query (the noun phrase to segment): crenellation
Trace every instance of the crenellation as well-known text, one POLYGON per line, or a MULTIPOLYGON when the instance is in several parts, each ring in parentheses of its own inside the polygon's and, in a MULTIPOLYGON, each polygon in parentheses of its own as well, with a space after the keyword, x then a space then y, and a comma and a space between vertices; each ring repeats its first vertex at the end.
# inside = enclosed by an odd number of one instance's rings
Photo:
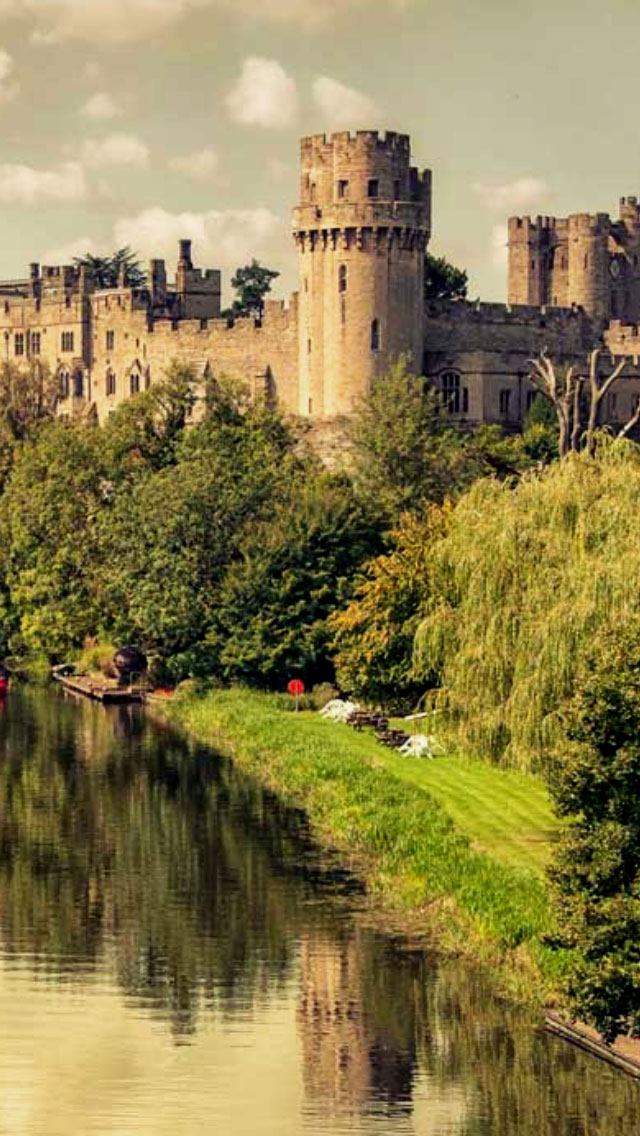
MULTIPOLYGON (((311 421, 319 436, 351 414, 396 358, 404 356, 445 394, 450 411, 466 422, 495 422, 514 430, 522 422, 536 393, 529 379, 530 359, 546 348, 560 361, 582 364, 594 346, 604 347, 612 357, 640 358, 640 208, 638 197, 622 197, 617 221, 605 213, 509 217, 509 302, 455 301, 424 302, 425 256, 431 235, 432 173, 413 164, 409 136, 401 133, 360 130, 311 135, 300 141, 300 199, 293 212, 293 238, 298 251, 299 289, 288 301, 267 299, 260 319, 222 316, 220 270, 195 265, 191 240, 181 239, 172 280, 163 259, 151 259, 144 287, 128 288, 124 274, 113 288, 97 288, 88 271, 71 266, 30 265, 25 279, 0 282, 0 356, 19 365, 43 361, 59 379, 61 414, 89 409, 102 422, 123 400, 161 380, 173 360, 192 367, 201 393, 206 378, 224 375, 244 381, 253 398, 266 398, 311 421)), ((634 379, 617 401, 618 413, 640 390, 640 381, 629 363, 623 380, 634 379)))

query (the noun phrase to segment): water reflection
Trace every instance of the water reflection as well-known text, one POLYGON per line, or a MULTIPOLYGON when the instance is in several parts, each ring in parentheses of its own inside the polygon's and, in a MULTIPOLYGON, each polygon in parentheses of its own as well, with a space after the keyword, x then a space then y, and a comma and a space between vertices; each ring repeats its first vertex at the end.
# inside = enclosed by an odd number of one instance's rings
POLYGON ((284 809, 226 763, 127 707, 111 711, 28 690, 7 700, 0 724, 0 1032, 7 1041, 0 1056, 0 1134, 184 1133, 223 1130, 227 1133, 411 1133, 421 1136, 621 1136, 640 1129, 640 1089, 630 1080, 534 1030, 526 1016, 503 1006, 469 968, 442 962, 365 929, 351 908, 349 880, 311 846, 302 816, 284 809))

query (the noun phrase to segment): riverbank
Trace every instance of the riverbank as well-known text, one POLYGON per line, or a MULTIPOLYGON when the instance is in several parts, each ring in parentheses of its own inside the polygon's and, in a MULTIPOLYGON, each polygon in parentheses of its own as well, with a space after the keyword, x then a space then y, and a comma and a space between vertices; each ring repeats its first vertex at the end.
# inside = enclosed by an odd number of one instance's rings
POLYGON ((342 851, 346 861, 365 876, 370 896, 384 919, 436 938, 439 948, 490 963, 506 993, 540 1007, 551 1000, 564 959, 543 944, 552 922, 547 892, 542 877, 540 852, 551 816, 541 801, 542 787, 533 778, 521 779, 519 805, 510 809, 517 774, 468 765, 466 791, 469 795, 469 779, 480 778, 490 802, 484 818, 480 801, 465 813, 476 813, 476 828, 487 827, 487 816, 502 814, 506 837, 501 846, 501 859, 486 852, 472 822, 463 830, 464 788, 458 798, 456 825, 441 801, 448 792, 454 798, 452 759, 440 759, 423 765, 388 754, 372 737, 320 719, 318 715, 285 713, 270 696, 235 689, 203 695, 182 695, 165 712, 193 736, 229 754, 238 766, 260 779, 286 801, 305 809, 318 840, 342 851), (524 817, 536 854, 524 855, 522 842, 512 843, 520 852, 508 860, 509 835, 522 827, 528 784, 532 802, 531 817, 524 817), (439 764, 447 774, 435 789, 439 764))

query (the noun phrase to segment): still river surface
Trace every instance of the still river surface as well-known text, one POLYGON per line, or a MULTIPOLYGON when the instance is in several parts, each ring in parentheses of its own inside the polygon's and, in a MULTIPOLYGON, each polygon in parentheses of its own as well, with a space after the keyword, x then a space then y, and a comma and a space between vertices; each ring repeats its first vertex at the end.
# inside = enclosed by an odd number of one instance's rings
POLYGON ((312 846, 301 815, 284 809, 226 761, 129 708, 106 709, 66 700, 59 692, 14 691, 3 706, 0 721, 0 1136, 201 1136, 354 1136, 625 1136, 640 1133, 640 1087, 623 1075, 535 1030, 527 1015, 501 1004, 474 971, 375 932, 363 919, 356 887, 331 860, 312 846))

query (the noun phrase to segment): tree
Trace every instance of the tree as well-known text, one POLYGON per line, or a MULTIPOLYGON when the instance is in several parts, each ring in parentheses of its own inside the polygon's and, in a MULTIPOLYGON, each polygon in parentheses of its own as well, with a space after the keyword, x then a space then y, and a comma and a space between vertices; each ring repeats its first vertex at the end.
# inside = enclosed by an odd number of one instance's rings
POLYGON ((468 275, 466 271, 458 268, 451 264, 443 257, 435 257, 427 252, 425 260, 425 297, 426 301, 443 300, 458 300, 466 298, 468 286, 468 275))
POLYGON ((573 1012, 601 1031, 609 1042, 620 1033, 640 1037, 640 747, 640 621, 637 616, 626 625, 606 629, 590 653, 578 693, 567 717, 567 741, 552 764, 549 778, 551 791, 559 814, 572 822, 565 826, 550 870, 560 932, 556 944, 574 951, 567 986, 573 1012))
POLYGON ((174 362, 168 368, 163 382, 156 383, 149 389, 127 400, 107 419, 100 436, 105 465, 112 479, 137 477, 144 471, 162 469, 176 460, 176 451, 196 401, 196 378, 192 368, 174 362))
POLYGON ((240 317, 252 316, 257 319, 261 319, 263 314, 265 297, 271 290, 272 281, 279 277, 280 273, 263 266, 254 258, 249 265, 238 268, 231 281, 232 286, 238 295, 227 314, 240 317))
MULTIPOLYGON (((607 376, 603 376, 599 369, 600 349, 595 349, 589 354, 587 374, 581 374, 574 364, 567 365, 560 369, 552 362, 545 349, 537 358, 530 361, 532 368, 529 377, 540 393, 551 402, 556 415, 558 434, 558 451, 561 458, 571 451, 577 452, 584 446, 590 455, 594 455, 597 442, 597 430, 602 424, 602 409, 605 396, 620 377, 627 363, 625 358, 620 359, 607 376)), ((640 421, 640 399, 626 423, 617 434, 618 439, 628 436, 640 421)))
POLYGON ((349 425, 348 434, 351 447, 351 470, 357 486, 367 499, 374 500, 391 524, 396 524, 403 512, 420 510, 430 503, 442 503, 445 498, 459 493, 479 477, 490 475, 504 476, 513 474, 532 464, 519 437, 506 437, 498 427, 483 427, 473 432, 459 429, 443 404, 443 395, 425 380, 410 373, 406 358, 402 358, 376 382, 349 425))
POLYGON ((146 287, 147 279, 136 253, 127 246, 108 256, 98 256, 88 253, 83 256, 74 258, 74 266, 78 269, 82 268, 86 269, 97 288, 102 289, 114 288, 118 286, 123 276, 125 286, 138 289, 146 287))
POLYGON ((416 704, 425 692, 424 676, 417 677, 413 669, 414 637, 430 595, 430 565, 433 544, 444 532, 448 510, 432 506, 423 521, 407 514, 403 517, 399 528, 392 533, 393 549, 365 565, 358 579, 355 595, 346 608, 334 612, 329 619, 336 676, 340 688, 371 705, 380 705, 391 712, 405 712, 416 704))
POLYGON ((349 483, 344 479, 322 473, 314 477, 306 474, 293 480, 267 518, 250 527, 239 544, 238 557, 231 563, 220 590, 210 640, 220 658, 221 678, 258 687, 284 689, 288 677, 301 676, 309 686, 335 677, 330 657, 327 616, 351 597, 356 570, 381 548, 380 529, 369 508, 357 500, 349 483))
POLYGON ((4 483, 11 467, 17 444, 34 438, 43 424, 52 421, 55 416, 59 385, 47 366, 33 362, 26 368, 20 368, 8 362, 0 366, 0 490, 4 483))

